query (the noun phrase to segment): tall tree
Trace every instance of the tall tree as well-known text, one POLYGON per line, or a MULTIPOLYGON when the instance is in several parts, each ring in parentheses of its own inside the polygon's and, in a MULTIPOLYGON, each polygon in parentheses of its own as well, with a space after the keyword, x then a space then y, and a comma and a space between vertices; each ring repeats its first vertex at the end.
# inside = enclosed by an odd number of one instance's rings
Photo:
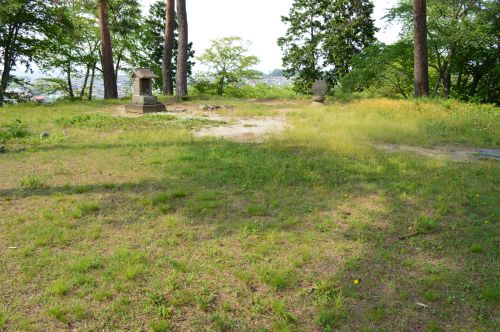
POLYGON ((283 52, 283 60, 284 76, 294 80, 294 89, 299 92, 308 93, 312 85, 315 80, 323 77, 323 73, 321 67, 322 59, 319 53, 323 46, 323 39, 322 37, 325 32, 325 23, 323 18, 327 7, 327 1, 323 0, 294 0, 290 9, 289 15, 281 18, 282 22, 287 24, 288 28, 285 36, 278 39, 278 44, 281 48, 283 52))
POLYGON ((178 51, 176 77, 176 97, 179 99, 183 98, 188 95, 187 86, 187 80, 188 58, 188 24, 186 6, 186 0, 177 0, 177 12, 179 24, 179 32, 178 51))
POLYGON ((165 30, 164 35, 164 47, 162 61, 162 73, 163 85, 162 89, 164 95, 173 95, 173 83, 170 78, 172 75, 172 57, 174 45, 175 15, 175 0, 166 0, 165 30))
POLYGON ((371 17, 373 10, 373 3, 369 0, 294 0, 288 16, 282 17, 282 21, 288 25, 286 35, 278 40, 278 44, 283 50, 283 64, 285 76, 293 78, 295 90, 305 93, 309 93, 314 80, 322 78, 328 81, 332 86, 338 83, 340 78, 350 72, 352 65, 352 58, 357 54, 361 53, 363 49, 375 43, 374 35, 377 30, 371 17))
MULTIPOLYGON (((427 18, 427 34, 429 58, 429 83, 432 87, 431 95, 449 96, 462 99, 500 104, 500 62, 499 51, 500 39, 499 32, 500 2, 493 0, 433 0, 427 2, 426 14, 427 18)), ((402 24, 402 39, 413 39, 413 0, 400 0, 396 6, 390 9, 387 19, 393 22, 397 20, 402 24)))
MULTIPOLYGON (((133 57, 133 64, 137 67, 150 67, 155 74, 160 78, 154 81, 155 87, 163 91, 164 81, 164 76, 162 70, 162 65, 166 62, 163 60, 164 54, 164 49, 166 17, 166 11, 165 0, 158 0, 150 6, 148 15, 144 20, 140 29, 140 46, 137 53, 133 57)), ((171 88, 171 94, 173 94, 174 85, 176 74, 176 68, 178 44, 178 26, 177 19, 175 16, 174 29, 173 48, 169 66, 171 69, 167 81, 171 88)), ((188 77, 191 75, 194 64, 193 60, 194 56, 193 44, 190 42, 188 45, 188 77)))
POLYGON ((105 99, 118 98, 117 84, 113 62, 113 57, 111 41, 111 37, 108 20, 108 5, 107 0, 99 0, 99 25, 100 29, 102 66, 104 85, 104 95, 105 99))
POLYGON ((429 95, 428 48, 427 45, 427 23, 426 4, 426 0, 413 0, 413 21, 414 27, 413 31, 414 39, 413 37, 414 45, 414 97, 423 97, 429 95))

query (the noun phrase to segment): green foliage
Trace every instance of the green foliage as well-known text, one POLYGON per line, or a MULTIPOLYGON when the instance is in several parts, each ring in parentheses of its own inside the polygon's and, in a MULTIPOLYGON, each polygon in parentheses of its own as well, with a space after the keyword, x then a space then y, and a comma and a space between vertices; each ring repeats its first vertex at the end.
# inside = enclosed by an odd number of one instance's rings
MULTIPOLYGON (((251 55, 245 55, 248 51, 248 42, 244 42, 242 38, 238 37, 226 37, 211 41, 211 45, 198 59, 201 63, 210 69, 205 75, 214 85, 218 95, 223 95, 227 85, 235 85, 240 84, 247 79, 253 79, 257 78, 262 74, 250 68, 259 63, 259 59, 251 55)), ((202 85, 207 85, 205 80, 202 85)))
POLYGON ((2 1, 0 7, 0 54, 2 54, 2 77, 0 83, 0 107, 3 105, 5 90, 13 78, 11 72, 16 66, 22 64, 29 68, 33 57, 37 51, 46 41, 50 39, 56 30, 65 23, 64 15, 60 15, 59 9, 56 3, 51 1, 37 0, 10 0, 8 1, 2 1))
MULTIPOLYGON (((498 35, 498 18, 500 14, 500 6, 497 1, 485 0, 472 1, 462 0, 434 0, 427 3, 428 36, 431 85, 432 95, 451 96, 465 100, 493 103, 500 103, 500 65, 498 35)), ((400 21, 403 25, 403 40, 411 40, 413 29, 412 4, 411 0, 400 0, 396 6, 390 10, 387 19, 393 21, 400 21)))
POLYGON ((23 138, 29 135, 26 124, 21 121, 21 120, 17 119, 6 123, 0 123, 0 143, 4 143, 9 140, 17 138, 23 138))
POLYGON ((338 84, 340 78, 349 73, 352 65, 352 57, 359 53, 366 47, 372 44, 375 40, 374 36, 376 29, 372 18, 373 4, 368 0, 353 1, 343 0, 330 1, 326 0, 294 0, 288 16, 282 18, 282 21, 288 25, 286 35, 278 40, 278 44, 282 49, 284 54, 283 59, 284 72, 285 76, 293 78, 296 91, 309 94, 313 83, 317 79, 323 78, 333 86, 338 84))
POLYGON ((354 56, 352 60, 352 71, 341 79, 342 90, 350 92, 361 91, 368 88, 373 88, 381 94, 389 96, 399 94, 406 98, 412 96, 413 90, 413 57, 411 41, 401 40, 391 45, 375 44, 366 48, 358 55, 354 56))

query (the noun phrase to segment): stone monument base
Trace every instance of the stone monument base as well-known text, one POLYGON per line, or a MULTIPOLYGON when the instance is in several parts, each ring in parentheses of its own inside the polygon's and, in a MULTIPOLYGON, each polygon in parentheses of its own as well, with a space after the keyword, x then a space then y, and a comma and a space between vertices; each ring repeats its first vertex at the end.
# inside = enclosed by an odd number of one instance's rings
POLYGON ((314 101, 312 102, 322 103, 324 102, 326 98, 323 96, 313 96, 312 100, 314 101))
POLYGON ((136 113, 143 114, 160 112, 164 112, 166 111, 166 107, 164 104, 160 103, 155 103, 157 104, 142 104, 144 105, 136 104, 132 104, 126 105, 125 109, 127 113, 136 113))

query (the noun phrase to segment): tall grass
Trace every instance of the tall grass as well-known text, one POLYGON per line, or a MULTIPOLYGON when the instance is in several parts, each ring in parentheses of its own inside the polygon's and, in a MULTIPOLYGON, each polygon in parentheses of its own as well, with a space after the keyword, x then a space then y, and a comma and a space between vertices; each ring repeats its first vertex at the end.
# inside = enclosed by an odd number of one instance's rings
POLYGON ((309 108, 290 114, 289 118, 292 124, 284 137, 288 143, 319 147, 346 153, 354 153, 366 150, 363 144, 378 142, 423 145, 434 145, 450 143, 459 143, 469 145, 485 147, 498 147, 500 143, 500 113, 497 107, 486 105, 466 104, 457 102, 392 100, 388 99, 366 99, 345 103, 335 103, 329 106, 309 108))

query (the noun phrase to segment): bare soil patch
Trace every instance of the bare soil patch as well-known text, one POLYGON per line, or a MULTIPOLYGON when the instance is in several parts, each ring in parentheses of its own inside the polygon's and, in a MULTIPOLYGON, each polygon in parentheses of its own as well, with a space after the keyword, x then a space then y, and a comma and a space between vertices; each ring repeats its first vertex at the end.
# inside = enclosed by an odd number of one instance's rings
POLYGON ((468 161, 482 159, 500 160, 500 150, 490 149, 485 149, 456 145, 445 145, 428 148, 416 146, 393 144, 377 144, 374 146, 389 153, 409 152, 413 152, 424 156, 436 158, 443 158, 458 161, 468 161))
MULTIPOLYGON (((242 142, 255 142, 260 143, 265 141, 273 134, 279 133, 284 131, 286 127, 286 120, 284 115, 264 117, 263 116, 255 117, 224 116, 214 111, 199 110, 192 105, 176 104, 175 107, 169 108, 169 111, 160 113, 153 113, 150 115, 170 115, 182 118, 199 118, 223 122, 224 125, 204 127, 194 133, 195 137, 214 137, 227 139, 242 142)), ((109 110, 108 113, 115 116, 126 117, 137 117, 144 116, 141 114, 127 113, 124 106, 118 106, 109 110)), ((282 115, 290 110, 284 109, 282 115)))

